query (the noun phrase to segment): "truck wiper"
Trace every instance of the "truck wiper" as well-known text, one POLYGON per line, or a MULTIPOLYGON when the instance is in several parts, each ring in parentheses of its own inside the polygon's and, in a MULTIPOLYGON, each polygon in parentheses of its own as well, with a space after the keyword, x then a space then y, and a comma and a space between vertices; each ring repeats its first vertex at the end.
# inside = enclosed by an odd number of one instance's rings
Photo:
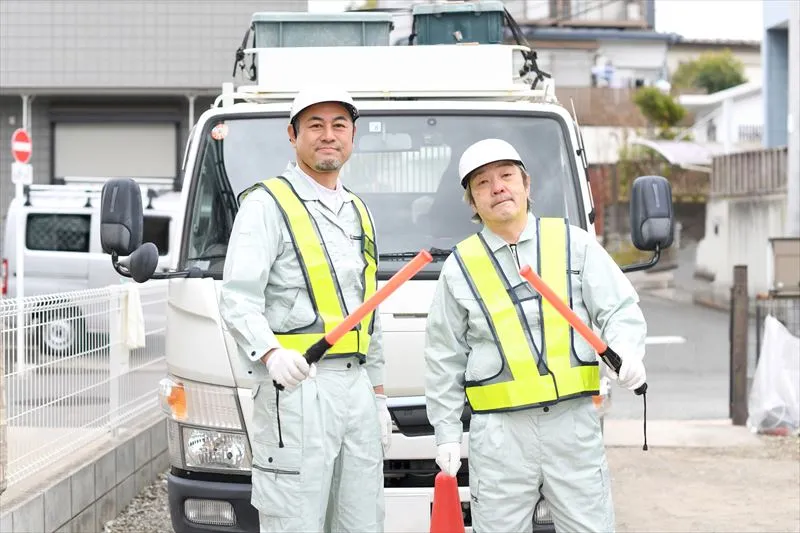
POLYGON ((211 254, 207 255, 203 255, 194 257, 188 257, 185 261, 198 261, 218 259, 222 259, 226 258, 226 254, 211 254))
MULTIPOLYGON (((379 257, 381 259, 398 260, 414 258, 419 252, 417 251, 410 251, 408 252, 403 252, 380 254, 379 257)), ((448 257, 453 251, 449 249, 442 249, 434 247, 428 249, 428 251, 435 260, 442 260, 448 257)))

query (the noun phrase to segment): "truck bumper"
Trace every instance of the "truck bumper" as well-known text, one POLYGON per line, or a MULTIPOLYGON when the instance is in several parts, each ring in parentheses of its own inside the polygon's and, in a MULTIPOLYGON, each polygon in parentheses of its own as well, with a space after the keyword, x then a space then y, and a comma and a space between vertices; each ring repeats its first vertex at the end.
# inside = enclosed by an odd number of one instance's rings
MULTIPOLYGON (((385 488, 385 506, 386 512, 385 533, 403 533, 429 531, 433 499, 433 488, 385 488)), ((459 486, 459 493, 465 525, 465 533, 472 533, 470 507, 470 498, 469 487, 459 486)), ((533 533, 555 533, 554 527, 548 516, 545 524, 533 523, 533 533)))
POLYGON ((172 525, 175 533, 198 533, 219 532, 232 533, 259 532, 258 512, 251 504, 251 485, 247 483, 235 483, 203 481, 183 478, 170 473, 167 478, 170 510, 172 525))
MULTIPOLYGON (((171 520, 175 533, 205 533, 210 532, 235 533, 257 533, 259 529, 258 511, 250 504, 251 484, 201 481, 184 478, 168 474, 168 486, 171 520)), ((403 488, 387 488, 385 490, 385 533, 401 533, 429 531, 433 499, 433 487, 403 488)), ((467 533, 472 533, 469 488, 461 485, 459 493, 467 533)), ((533 523, 533 532, 538 533, 556 533, 550 520, 544 524, 533 523)))

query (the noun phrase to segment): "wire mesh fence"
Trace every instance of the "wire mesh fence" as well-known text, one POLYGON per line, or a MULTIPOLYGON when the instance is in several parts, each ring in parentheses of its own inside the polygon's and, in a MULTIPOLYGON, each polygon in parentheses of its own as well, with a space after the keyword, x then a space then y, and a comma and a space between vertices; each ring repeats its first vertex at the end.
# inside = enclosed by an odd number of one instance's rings
POLYGON ((0 468, 0 489, 3 482, 10 486, 80 449, 97 445, 142 414, 157 412, 157 386, 166 371, 165 360, 166 281, 152 281, 142 285, 124 284, 103 288, 13 299, 0 300, 0 350, 2 354, 2 388, 5 413, 0 413, 0 460, 5 456, 0 468))

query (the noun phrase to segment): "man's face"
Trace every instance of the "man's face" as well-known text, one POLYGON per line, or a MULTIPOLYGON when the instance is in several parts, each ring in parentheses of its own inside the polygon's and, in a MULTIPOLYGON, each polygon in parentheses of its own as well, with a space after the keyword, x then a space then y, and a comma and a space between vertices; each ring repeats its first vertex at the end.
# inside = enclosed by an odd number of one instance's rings
POLYGON ((530 188, 530 184, 516 164, 506 161, 500 161, 485 165, 477 170, 470 179, 470 186, 474 203, 473 209, 485 223, 499 223, 508 222, 527 215, 527 210, 530 188))
POLYGON ((318 172, 327 172, 338 171, 349 158, 352 152, 355 127, 350 115, 345 107, 340 104, 332 102, 326 102, 310 106, 301 112, 296 122, 298 131, 296 137, 292 125, 288 127, 289 138, 296 151, 298 162, 302 162, 305 166, 318 172))

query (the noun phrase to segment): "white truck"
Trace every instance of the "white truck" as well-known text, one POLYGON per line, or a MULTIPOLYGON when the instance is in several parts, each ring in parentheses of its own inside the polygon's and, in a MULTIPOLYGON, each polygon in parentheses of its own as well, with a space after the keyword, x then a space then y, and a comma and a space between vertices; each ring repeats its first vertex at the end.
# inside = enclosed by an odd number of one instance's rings
MULTIPOLYGON (((253 54, 254 84, 226 85, 213 107, 202 113, 189 138, 183 163, 182 208, 177 220, 180 229, 171 272, 156 272, 155 248, 141 239, 141 204, 138 187, 130 180, 109 180, 103 195, 103 246, 118 271, 139 281, 169 278, 166 351, 168 373, 160 387, 161 404, 168 419, 171 469, 168 482, 172 525, 177 532, 258 531, 258 515, 250 503, 252 363, 238 354, 235 343, 219 317, 218 298, 228 238, 237 209, 237 194, 247 187, 283 169, 293 156, 286 132, 290 103, 299 88, 330 75, 354 96, 360 111, 353 155, 340 174, 345 185, 366 201, 376 219, 380 285, 422 249, 429 249, 436 259, 380 305, 387 365, 385 387, 394 424, 391 446, 385 461, 386 531, 428 531, 432 499, 436 449, 425 409, 423 344, 426 315, 443 260, 458 241, 477 231, 457 178, 458 157, 468 145, 482 138, 499 137, 514 143, 532 172, 532 208, 538 216, 568 217, 571 223, 593 232, 594 208, 586 172, 586 161, 578 124, 554 96, 552 83, 544 84, 529 46, 499 44, 490 34, 505 23, 515 26, 504 9, 499 16, 484 4, 462 4, 461 9, 436 5, 414 7, 416 41, 407 46, 390 46, 385 13, 307 14, 256 14, 253 18, 256 43, 279 32, 287 43, 292 30, 306 34, 304 45, 258 47, 241 51, 237 59, 253 54), (436 24, 445 31, 444 44, 432 43, 436 24), (363 42, 341 47, 353 33, 363 42), (445 44, 454 34, 465 43, 445 44)), ((629 270, 651 267, 672 240, 672 205, 669 184, 663 177, 649 176, 637 180, 631 193, 632 239, 639 248, 655 252, 649 263, 630 266, 629 270)), ((465 522, 470 530, 467 442, 470 414, 466 404, 462 468, 458 477, 465 522)), ((534 529, 553 529, 545 501, 539 498, 534 529)))

